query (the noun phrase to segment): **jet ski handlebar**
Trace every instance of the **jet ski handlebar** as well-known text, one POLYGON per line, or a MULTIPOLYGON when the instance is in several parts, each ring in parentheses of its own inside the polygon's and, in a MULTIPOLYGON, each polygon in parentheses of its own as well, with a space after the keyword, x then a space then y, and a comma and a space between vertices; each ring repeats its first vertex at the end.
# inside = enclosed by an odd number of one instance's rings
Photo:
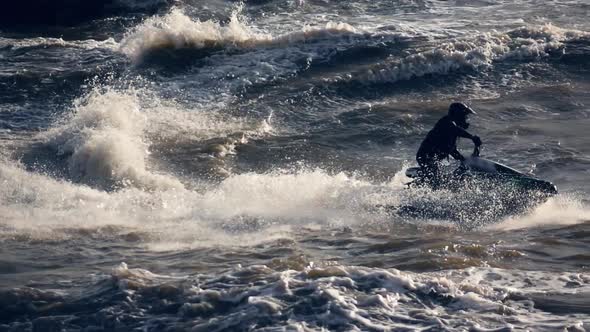
POLYGON ((475 146, 473 151, 472 153, 472 157, 479 157, 480 155, 480 146, 475 146))

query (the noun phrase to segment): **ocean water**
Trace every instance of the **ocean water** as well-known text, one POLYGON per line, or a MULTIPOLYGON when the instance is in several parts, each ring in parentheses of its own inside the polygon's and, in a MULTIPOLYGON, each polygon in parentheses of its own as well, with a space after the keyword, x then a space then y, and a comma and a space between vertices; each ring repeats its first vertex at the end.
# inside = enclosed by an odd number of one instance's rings
MULTIPOLYGON (((590 72, 590 4, 584 0, 448 0, 326 1, 315 0, 197 1, 125 0, 76 2, 64 0, 50 2, 32 1, 4 4, 0 19, 0 331, 586 331, 590 325, 590 72), (415 152, 426 133, 455 100, 468 101, 479 114, 471 118, 471 128, 484 142, 483 156, 556 184, 560 194, 513 211, 510 207, 524 195, 510 186, 469 184, 460 191, 408 189, 404 170, 414 165, 415 152), (446 213, 420 216, 397 214, 386 206, 427 206, 446 213)), ((472 143, 461 140, 460 149, 468 155, 472 143)))

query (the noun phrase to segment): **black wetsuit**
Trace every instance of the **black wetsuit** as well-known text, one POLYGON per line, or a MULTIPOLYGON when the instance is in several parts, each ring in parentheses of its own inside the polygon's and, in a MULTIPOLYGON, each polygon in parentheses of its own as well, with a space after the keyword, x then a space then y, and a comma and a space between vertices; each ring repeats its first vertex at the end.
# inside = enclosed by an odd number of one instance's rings
POLYGON ((463 160, 464 158, 457 149, 457 138, 462 137, 472 139, 474 136, 470 134, 464 129, 460 127, 447 115, 440 119, 426 137, 420 146, 416 156, 417 161, 423 173, 428 184, 435 188, 439 186, 440 180, 439 164, 441 160, 448 158, 449 155, 458 160, 463 160))

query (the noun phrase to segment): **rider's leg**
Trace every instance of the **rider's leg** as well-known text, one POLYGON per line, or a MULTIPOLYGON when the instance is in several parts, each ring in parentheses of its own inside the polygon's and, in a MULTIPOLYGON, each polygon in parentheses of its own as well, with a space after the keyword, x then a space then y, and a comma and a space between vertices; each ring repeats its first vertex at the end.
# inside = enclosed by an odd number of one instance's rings
POLYGON ((421 155, 417 157, 417 161, 420 167, 421 167, 421 171, 424 177, 424 182, 432 188, 437 190, 440 186, 441 182, 441 176, 439 166, 439 160, 435 156, 427 155, 421 155))

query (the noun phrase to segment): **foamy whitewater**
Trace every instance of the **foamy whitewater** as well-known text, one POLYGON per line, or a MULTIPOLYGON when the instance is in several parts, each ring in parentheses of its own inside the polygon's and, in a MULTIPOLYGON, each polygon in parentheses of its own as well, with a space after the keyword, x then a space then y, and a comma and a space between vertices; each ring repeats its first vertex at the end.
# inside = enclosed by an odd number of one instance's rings
MULTIPOLYGON (((590 146, 588 136, 590 121, 590 6, 583 0, 531 1, 249 1, 245 2, 133 0, 73 4, 62 0, 36 6, 6 5, 0 23, 0 331, 586 331, 590 325, 590 146), (427 132, 455 100, 469 102, 477 112, 469 130, 483 138, 483 156, 558 185, 559 195, 549 197, 488 180, 467 183, 460 190, 409 188, 405 170, 415 165, 415 152, 427 132)), ((471 142, 460 141, 461 152, 470 154, 471 142)))

